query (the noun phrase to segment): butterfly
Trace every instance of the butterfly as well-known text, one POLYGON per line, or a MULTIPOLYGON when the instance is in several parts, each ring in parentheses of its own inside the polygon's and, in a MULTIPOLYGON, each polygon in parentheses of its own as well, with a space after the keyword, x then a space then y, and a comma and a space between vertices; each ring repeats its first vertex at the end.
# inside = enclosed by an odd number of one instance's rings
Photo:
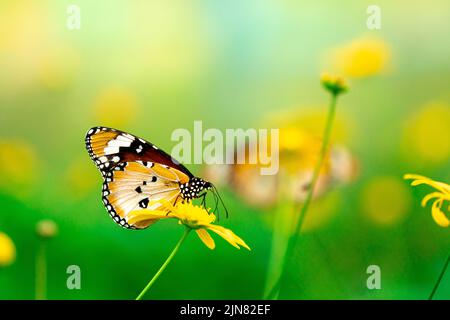
POLYGON ((161 201, 166 201, 174 205, 178 201, 190 201, 200 197, 204 206, 207 191, 212 191, 216 202, 216 209, 219 199, 223 206, 223 201, 212 183, 195 176, 183 165, 153 144, 143 139, 133 135, 116 129, 105 127, 95 127, 88 130, 85 140, 86 148, 91 158, 101 173, 104 180, 102 188, 102 201, 108 212, 116 223, 128 229, 143 229, 155 223, 159 219, 149 220, 134 224, 128 223, 128 216, 130 212, 140 209, 168 211, 163 206, 161 201))

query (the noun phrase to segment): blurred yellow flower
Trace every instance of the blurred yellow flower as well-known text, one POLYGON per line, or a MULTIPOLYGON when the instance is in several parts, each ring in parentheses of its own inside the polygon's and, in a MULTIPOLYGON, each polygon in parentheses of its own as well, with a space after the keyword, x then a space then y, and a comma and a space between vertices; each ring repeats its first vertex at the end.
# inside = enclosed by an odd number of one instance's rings
POLYGON ((137 110, 137 104, 135 96, 126 88, 118 87, 110 87, 101 91, 95 100, 94 105, 94 111, 96 119, 101 125, 118 128, 122 127, 130 123, 135 117, 137 110))
POLYGON ((411 197, 407 189, 398 177, 385 176, 380 177, 376 177, 365 186, 362 191, 361 200, 362 209, 368 218, 377 224, 382 225, 393 225, 400 222, 405 216, 411 205, 411 197))
POLYGON ((409 119, 406 124, 403 138, 404 142, 404 154, 408 161, 419 162, 419 164, 435 165, 447 163, 450 156, 450 106, 447 104, 437 102, 431 103, 424 106, 409 119))
POLYGON ((420 175, 412 174, 406 174, 403 179, 412 180, 411 185, 415 186, 423 184, 428 185, 432 187, 438 191, 429 194, 424 197, 421 204, 424 208, 430 200, 434 199, 431 210, 432 216, 434 220, 439 226, 444 227, 448 227, 450 224, 450 219, 446 216, 450 214, 450 185, 446 184, 442 182, 435 181, 426 177, 420 175), (442 207, 446 200, 449 205, 447 208, 447 215, 443 212, 442 207))
POLYGON ((26 141, 19 139, 11 139, 7 140, 0 140, 0 188, 13 194, 19 196, 23 196, 27 195, 36 179, 38 171, 37 168, 37 156, 33 147, 26 141))
POLYGON ((239 249, 241 246, 249 250, 250 249, 245 242, 230 230, 218 225, 213 224, 216 218, 214 214, 209 212, 200 206, 194 205, 190 202, 179 202, 174 206, 166 202, 162 203, 166 209, 171 211, 168 213, 164 210, 154 210, 152 211, 144 209, 132 211, 129 215, 129 223, 133 224, 149 220, 169 218, 174 218, 178 219, 179 223, 184 225, 189 228, 195 230, 197 234, 202 241, 208 248, 213 249, 215 248, 215 243, 214 241, 207 231, 208 230, 212 231, 219 235, 233 246, 239 249))
POLYGON ((36 226, 36 231, 38 235, 39 236, 45 239, 53 238, 58 232, 58 227, 54 221, 49 219, 45 219, 38 222, 36 226))
POLYGON ((325 89, 334 95, 337 95, 344 92, 348 91, 348 87, 344 79, 338 76, 331 75, 327 73, 323 73, 321 76, 321 83, 325 89))
POLYGON ((382 39, 370 37, 365 37, 355 40, 334 50, 334 68, 341 74, 346 77, 353 78, 360 78, 382 73, 387 70, 391 56, 391 51, 389 45, 382 39))
MULTIPOLYGON (((249 164, 249 149, 245 151, 246 160, 244 164, 222 165, 208 165, 203 168, 203 177, 217 185, 228 185, 248 204, 255 207, 264 209, 273 208, 280 201, 291 201, 298 203, 305 199, 312 176, 315 164, 319 155, 321 145, 320 132, 324 125, 326 115, 316 109, 306 111, 299 108, 269 115, 264 121, 264 126, 279 127, 279 156, 280 170, 277 175, 260 175, 261 164, 249 164)), ((351 182, 358 175, 358 163, 353 154, 343 145, 333 144, 325 156, 321 172, 314 191, 314 197, 318 197, 324 194, 334 186, 351 182)), ((335 140, 346 141, 355 134, 351 132, 354 125, 345 117, 339 117, 333 132, 335 140)), ((311 215, 314 220, 319 215, 311 215)), ((244 145, 237 148, 249 148, 244 145)))
MULTIPOLYGON (((244 164, 234 164, 228 167, 227 175, 227 179, 218 182, 228 181, 233 189, 248 203, 257 207, 267 208, 273 206, 280 197, 291 201, 300 202, 304 200, 308 186, 312 178, 312 174, 316 160, 320 153, 321 140, 301 129, 289 125, 288 127, 279 129, 279 160, 280 170, 278 174, 274 175, 261 175, 260 169, 264 166, 261 163, 249 164, 250 151, 247 144, 239 148, 245 148, 246 160, 244 164)), ((316 196, 322 194, 330 180, 330 159, 329 154, 327 154, 314 194, 316 196)), ((209 169, 204 173, 207 178, 215 182, 211 176, 217 175, 214 171, 220 170, 220 166, 207 168, 209 169)))
POLYGON ((93 166, 87 161, 86 162, 86 157, 82 157, 75 160, 70 164, 65 173, 64 178, 64 182, 67 187, 70 191, 68 195, 69 196, 75 199, 78 199, 90 193, 91 190, 97 186, 98 178, 98 174, 93 166))
POLYGON ((312 169, 315 163, 316 163, 322 140, 298 127, 290 125, 290 126, 279 129, 279 139, 280 161, 281 166, 290 171, 296 171, 300 169, 312 169))
POLYGON ((14 262, 16 255, 16 250, 15 246, 13 242, 9 236, 2 232, 0 232, 0 267, 8 266, 14 262))

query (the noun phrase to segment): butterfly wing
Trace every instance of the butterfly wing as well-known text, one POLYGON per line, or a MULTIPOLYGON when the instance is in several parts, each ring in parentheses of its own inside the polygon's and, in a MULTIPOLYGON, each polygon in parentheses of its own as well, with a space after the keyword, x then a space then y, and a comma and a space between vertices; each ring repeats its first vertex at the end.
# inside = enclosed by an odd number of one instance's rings
POLYGON ((188 182, 191 176, 189 171, 151 143, 127 133, 110 128, 99 127, 90 129, 86 137, 86 147, 91 157, 101 172, 104 178, 102 197, 103 203, 115 222, 124 227, 134 229, 144 229, 159 219, 148 220, 131 226, 128 222, 129 213, 136 209, 163 210, 159 201, 163 200, 174 203, 180 195, 180 184, 188 182))
POLYGON ((193 177, 192 173, 184 166, 175 159, 153 144, 143 139, 128 133, 116 129, 104 127, 94 127, 89 130, 85 138, 86 148, 91 158, 100 170, 103 176, 119 163, 135 161, 139 160, 157 163, 176 169, 182 172, 190 178, 193 177))
POLYGON ((158 201, 163 200, 174 203, 180 195, 179 181, 187 176, 177 170, 155 163, 138 161, 136 162, 124 162, 117 165, 114 169, 107 173, 103 185, 102 197, 104 205, 115 222, 127 228, 138 229, 146 228, 159 219, 153 219, 131 225, 128 222, 130 212, 140 209, 155 210, 161 210, 166 211, 158 201))

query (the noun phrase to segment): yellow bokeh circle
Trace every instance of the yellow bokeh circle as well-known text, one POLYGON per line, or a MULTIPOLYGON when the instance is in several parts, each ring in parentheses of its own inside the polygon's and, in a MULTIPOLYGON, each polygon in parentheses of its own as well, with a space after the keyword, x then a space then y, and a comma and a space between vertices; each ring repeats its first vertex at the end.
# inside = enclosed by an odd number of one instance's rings
POLYGON ((9 236, 2 232, 0 232, 0 267, 8 266, 14 262, 16 255, 16 250, 15 246, 13 242, 9 236))
POLYGON ((361 201, 362 211, 367 218, 376 224, 381 225, 393 225, 402 221, 405 217, 411 206, 411 196, 407 187, 400 177, 383 176, 375 178, 364 187, 362 191, 361 201))

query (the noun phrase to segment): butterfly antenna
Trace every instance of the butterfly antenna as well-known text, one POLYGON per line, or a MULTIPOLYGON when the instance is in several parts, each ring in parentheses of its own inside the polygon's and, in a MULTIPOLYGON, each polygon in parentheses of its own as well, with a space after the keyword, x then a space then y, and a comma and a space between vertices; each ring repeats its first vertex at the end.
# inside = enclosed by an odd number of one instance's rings
POLYGON ((217 189, 214 185, 212 185, 214 190, 215 190, 215 194, 216 193, 218 198, 220 201, 220 202, 225 210, 226 215, 227 219, 229 215, 228 212, 228 211, 224 203, 224 202, 221 197, 217 189))
POLYGON ((218 206, 218 201, 219 203, 218 197, 214 189, 213 188, 213 192, 212 193, 214 197, 214 200, 215 204, 213 212, 216 212, 216 210, 218 206))
MULTIPOLYGON (((216 210, 218 206, 218 200, 219 202, 217 195, 216 196, 216 191, 213 189, 211 189, 211 192, 214 197, 214 203, 215 201, 214 209, 210 212, 214 212, 212 213, 216 212, 216 210)), ((219 220, 219 215, 217 214, 218 222, 219 220)))

